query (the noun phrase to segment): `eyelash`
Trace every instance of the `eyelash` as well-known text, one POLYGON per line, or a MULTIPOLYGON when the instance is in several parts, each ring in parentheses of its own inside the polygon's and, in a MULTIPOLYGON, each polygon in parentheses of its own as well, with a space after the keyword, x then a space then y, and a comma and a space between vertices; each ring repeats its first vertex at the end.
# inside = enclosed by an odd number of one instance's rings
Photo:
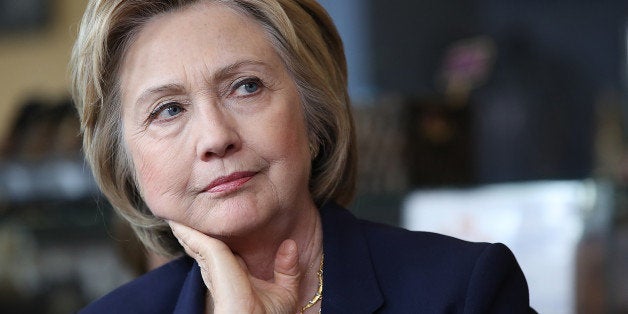
POLYGON ((176 102, 167 102, 160 105, 152 111, 150 113, 146 122, 147 124, 157 119, 158 116, 164 111, 170 108, 175 107, 177 107, 183 112, 187 110, 180 104, 176 102))
POLYGON ((239 89, 245 86, 245 85, 253 83, 257 85, 257 89, 254 92, 250 93, 245 94, 247 95, 241 96, 235 96, 238 97, 246 97, 258 94, 266 85, 264 83, 260 78, 254 77, 249 77, 251 78, 246 78, 239 81, 234 84, 233 85, 231 92, 232 94, 236 93, 239 89))

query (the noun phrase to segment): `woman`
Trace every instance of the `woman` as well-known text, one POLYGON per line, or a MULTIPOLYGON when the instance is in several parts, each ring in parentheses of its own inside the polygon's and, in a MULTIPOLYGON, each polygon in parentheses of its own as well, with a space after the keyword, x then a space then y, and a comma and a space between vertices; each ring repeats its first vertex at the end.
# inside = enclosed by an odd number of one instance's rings
POLYGON ((352 199, 356 159, 347 87, 346 65, 341 41, 327 13, 313 0, 231 0, 161 1, 95 0, 89 2, 73 53, 73 94, 82 122, 85 152, 100 186, 116 210, 129 221, 144 244, 151 250, 174 256, 185 250, 186 255, 120 288, 88 306, 84 313, 365 313, 450 312, 483 313, 488 311, 529 312, 527 284, 512 254, 503 245, 473 244, 437 235, 410 232, 357 220, 343 208, 352 199))

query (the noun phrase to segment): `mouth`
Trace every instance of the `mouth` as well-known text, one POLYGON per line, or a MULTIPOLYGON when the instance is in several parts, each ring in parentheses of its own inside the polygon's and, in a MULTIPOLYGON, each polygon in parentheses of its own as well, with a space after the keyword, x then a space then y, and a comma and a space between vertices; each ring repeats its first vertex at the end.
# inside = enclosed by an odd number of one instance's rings
POLYGON ((246 183, 256 175, 256 172, 248 171, 241 172, 235 172, 226 176, 219 177, 210 183, 204 190, 205 192, 214 193, 220 193, 222 194, 234 192, 238 190, 246 183))

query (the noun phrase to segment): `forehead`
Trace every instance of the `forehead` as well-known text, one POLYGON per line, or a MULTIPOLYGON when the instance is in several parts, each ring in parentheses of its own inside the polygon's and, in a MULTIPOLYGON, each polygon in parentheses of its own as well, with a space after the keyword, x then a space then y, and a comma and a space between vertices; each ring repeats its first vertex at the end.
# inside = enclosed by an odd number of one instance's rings
POLYGON ((140 83, 147 86, 162 82, 154 81, 167 79, 174 80, 188 79, 202 72, 208 75, 215 70, 243 60, 261 60, 271 66, 281 66, 282 62, 273 47, 266 32, 258 22, 245 14, 223 4, 206 1, 201 1, 182 9, 166 13, 153 17, 144 25, 128 48, 122 61, 119 75, 123 92, 130 83, 140 83))

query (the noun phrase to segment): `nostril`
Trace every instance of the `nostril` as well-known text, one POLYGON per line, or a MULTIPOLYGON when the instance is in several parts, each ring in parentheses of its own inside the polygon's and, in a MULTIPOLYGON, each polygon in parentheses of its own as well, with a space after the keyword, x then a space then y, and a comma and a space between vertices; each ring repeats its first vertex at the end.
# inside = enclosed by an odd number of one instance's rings
POLYGON ((206 150, 202 155, 203 160, 207 161, 215 156, 218 157, 224 157, 237 147, 233 144, 230 144, 219 150, 206 150))
POLYGON ((203 160, 209 160, 211 158, 212 152, 206 151, 203 156, 203 160))

